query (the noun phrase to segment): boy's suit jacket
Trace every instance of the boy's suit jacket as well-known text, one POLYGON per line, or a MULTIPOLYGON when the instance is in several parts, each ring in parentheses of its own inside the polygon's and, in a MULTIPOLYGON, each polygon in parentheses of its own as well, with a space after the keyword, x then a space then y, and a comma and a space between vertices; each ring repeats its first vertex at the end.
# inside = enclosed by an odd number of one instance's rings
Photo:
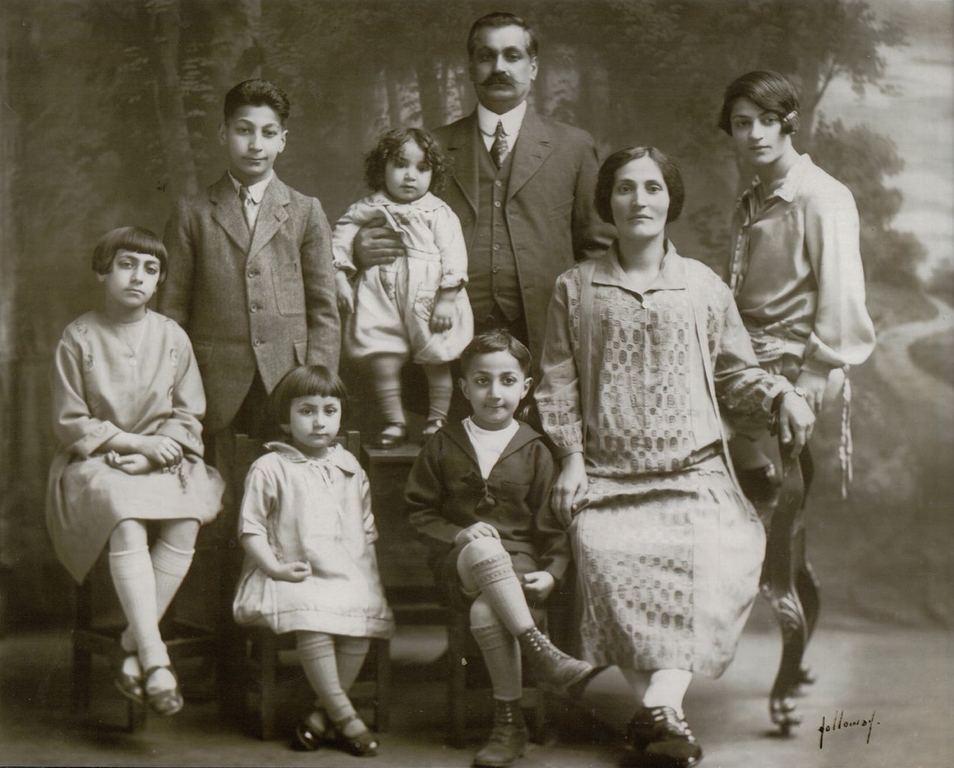
MULTIPOLYGON (((592 204, 598 165, 597 153, 592 137, 583 130, 538 115, 527 109, 513 152, 507 199, 504 210, 513 244, 531 350, 537 362, 542 351, 547 311, 556 277, 580 260, 603 253, 610 243, 611 230, 598 219, 592 204)), ((478 212, 478 150, 482 149, 476 112, 435 130, 434 134, 453 163, 453 176, 440 195, 460 218, 468 249, 472 251, 478 212)))
POLYGON ((318 200, 296 192, 274 176, 267 187, 260 206, 253 238, 249 234, 239 199, 228 173, 201 194, 177 201, 163 238, 169 253, 168 274, 159 289, 158 309, 184 327, 191 338, 209 404, 204 425, 207 437, 230 425, 248 391, 257 367, 269 393, 289 370, 301 364, 322 364, 337 372, 339 359, 340 327, 332 271, 330 226, 318 200))

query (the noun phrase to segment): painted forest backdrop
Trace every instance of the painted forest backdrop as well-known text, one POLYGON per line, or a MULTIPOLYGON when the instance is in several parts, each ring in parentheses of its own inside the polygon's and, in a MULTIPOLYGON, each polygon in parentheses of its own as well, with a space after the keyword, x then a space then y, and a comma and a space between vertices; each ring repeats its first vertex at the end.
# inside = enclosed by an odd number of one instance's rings
POLYGON ((106 230, 133 222, 161 232, 174 195, 196 191, 217 179, 225 164, 216 136, 224 92, 239 80, 258 75, 281 83, 293 101, 288 146, 275 167, 285 182, 320 198, 332 222, 362 190, 361 157, 381 131, 401 123, 436 127, 467 113, 475 104, 466 66, 466 34, 474 18, 503 6, 525 17, 540 35, 540 73, 532 98, 536 110, 591 131, 603 153, 636 143, 656 145, 677 159, 687 179, 687 209, 672 235, 682 251, 721 270, 727 250, 727 219, 742 179, 728 140, 715 126, 722 90, 733 77, 752 68, 775 68, 792 79, 802 96, 802 126, 795 143, 854 191, 862 217, 863 255, 869 282, 913 287, 924 249, 913 234, 891 229, 902 198, 888 180, 904 166, 894 144, 874 127, 846 127, 819 114, 819 104, 834 79, 848 79, 856 92, 886 89, 884 51, 907 44, 905 25, 857 0, 718 0, 672 3, 667 0, 519 0, 491 4, 469 0, 318 0, 4 0, 0 8, 2 113, 0 238, 0 382, 4 401, 0 429, 0 568, 5 577, 1 595, 17 620, 64 615, 69 610, 55 587, 68 584, 47 543, 42 514, 46 472, 55 444, 49 424, 48 372, 53 348, 65 324, 100 300, 88 263, 92 245, 106 230))

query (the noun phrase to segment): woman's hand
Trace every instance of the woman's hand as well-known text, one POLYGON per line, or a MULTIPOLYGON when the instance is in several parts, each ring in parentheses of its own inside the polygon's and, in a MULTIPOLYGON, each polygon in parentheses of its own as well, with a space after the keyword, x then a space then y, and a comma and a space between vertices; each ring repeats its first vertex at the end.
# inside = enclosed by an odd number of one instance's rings
POLYGON ((523 578, 523 591, 529 600, 536 600, 543 601, 550 595, 554 588, 556 583, 554 576, 550 573, 546 571, 539 571, 526 574, 523 578))
POLYGON ((340 270, 335 272, 336 295, 338 310, 343 314, 351 314, 354 310, 354 290, 349 281, 344 271, 340 270))
POLYGON ((136 442, 137 452, 142 454, 156 466, 163 467, 172 466, 180 462, 183 457, 183 450, 181 445, 171 437, 159 435, 139 436, 136 442))
POLYGON ((779 409, 779 426, 781 442, 786 445, 792 445, 792 456, 797 456, 808 442, 813 431, 815 420, 815 415, 807 399, 792 391, 785 394, 781 401, 779 409))
POLYGON ((455 296, 445 292, 441 292, 435 302, 429 322, 429 327, 432 333, 441 333, 450 330, 453 326, 453 318, 455 306, 455 296))
POLYGON ((141 454, 132 454, 122 455, 115 451, 111 451, 105 456, 106 463, 110 466, 131 475, 147 474, 154 469, 153 465, 145 455, 141 454))
POLYGON ((269 576, 273 579, 279 581, 284 581, 297 583, 301 582, 306 578, 311 575, 312 571, 308 563, 303 561, 298 561, 289 563, 280 563, 275 566, 269 576))
POLYGON ((455 546, 461 546, 483 537, 488 537, 500 539, 499 531, 493 526, 488 523, 481 521, 461 530, 455 537, 453 542, 455 546))
POLYGON ((359 269, 366 269, 372 266, 392 263, 396 258, 407 255, 400 235, 387 225, 386 219, 379 215, 363 226, 356 234, 353 245, 353 251, 355 262, 359 269))
POLYGON ((573 514, 578 509, 584 498, 588 482, 583 454, 580 452, 570 454, 564 458, 561 470, 551 490, 551 502, 554 510, 563 524, 568 526, 572 520, 573 514))
POLYGON ((824 398, 828 382, 828 376, 819 374, 813 371, 802 369, 799 374, 795 383, 795 386, 804 393, 806 400, 815 414, 821 413, 824 402, 824 398))

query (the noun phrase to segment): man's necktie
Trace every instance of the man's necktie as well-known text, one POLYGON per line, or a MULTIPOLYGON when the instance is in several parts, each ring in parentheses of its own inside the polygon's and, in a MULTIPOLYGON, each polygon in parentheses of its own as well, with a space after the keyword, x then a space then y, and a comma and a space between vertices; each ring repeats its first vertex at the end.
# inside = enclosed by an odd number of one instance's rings
POLYGON ((247 226, 250 232, 254 228, 253 211, 253 207, 254 203, 248 188, 245 186, 241 186, 239 192, 239 196, 242 203, 242 210, 247 226))
POLYGON ((498 121, 494 134, 494 140, 490 150, 490 154, 497 168, 500 168, 509 150, 506 134, 501 121, 498 121))

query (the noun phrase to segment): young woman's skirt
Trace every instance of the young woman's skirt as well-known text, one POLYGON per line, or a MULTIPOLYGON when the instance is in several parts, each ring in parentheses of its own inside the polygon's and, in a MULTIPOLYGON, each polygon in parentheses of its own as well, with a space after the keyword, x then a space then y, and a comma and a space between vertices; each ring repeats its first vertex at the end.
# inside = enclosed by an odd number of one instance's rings
POLYGON ((154 520, 195 519, 201 524, 209 523, 220 512, 225 484, 219 473, 194 454, 189 454, 172 470, 131 475, 108 465, 103 454, 74 462, 66 451, 60 451, 52 462, 47 490, 46 521, 56 555, 79 584, 98 558, 116 524, 125 519, 154 520))
POLYGON ((622 478, 590 477, 585 506, 573 520, 570 532, 577 567, 582 610, 581 637, 583 657, 595 665, 618 665, 625 669, 648 670, 677 668, 717 677, 729 666, 758 589, 765 546, 765 533, 754 509, 735 486, 721 455, 683 472, 622 478))

